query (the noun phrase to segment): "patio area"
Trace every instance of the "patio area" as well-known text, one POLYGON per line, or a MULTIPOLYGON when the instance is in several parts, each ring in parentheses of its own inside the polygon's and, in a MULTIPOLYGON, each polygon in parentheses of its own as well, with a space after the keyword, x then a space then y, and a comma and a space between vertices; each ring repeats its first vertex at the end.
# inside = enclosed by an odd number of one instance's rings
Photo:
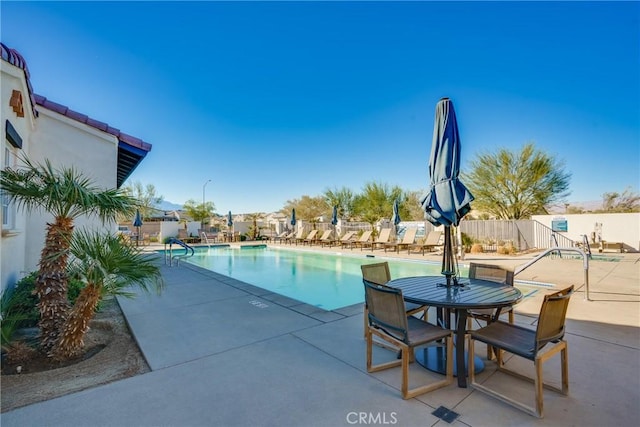
MULTIPOLYGON (((582 426, 635 425, 640 417, 640 254, 624 254, 621 262, 590 262, 590 301, 586 301, 583 287, 572 296, 566 323, 569 348, 569 397, 545 390, 545 419, 537 419, 469 388, 457 388, 457 384, 405 401, 400 396, 400 368, 369 374, 365 370, 365 344, 362 333, 362 305, 357 305, 328 312, 183 262, 177 267, 161 267, 167 286, 162 296, 142 295, 133 300, 118 300, 152 372, 1 414, 2 426, 48 425, 189 426, 323 426, 360 425, 439 426, 451 425, 468 426, 578 425, 582 426), (440 406, 459 414, 451 424, 432 414, 440 406)), ((533 280, 563 285, 583 283, 582 260, 550 258, 537 263, 516 277, 520 280, 533 280)), ((515 398, 533 402, 533 386, 495 372, 493 362, 477 378, 510 393, 515 398)), ((538 313, 543 291, 516 306, 516 323, 532 326, 538 313)), ((534 256, 502 257, 491 255, 468 255, 465 262, 475 259, 502 264, 522 265, 534 256)), ((558 384, 560 377, 558 357, 545 364, 545 379, 558 384)), ((413 383, 440 377, 412 363, 410 377, 413 383)), ((395 358, 395 353, 376 347, 374 356, 378 361, 395 358)), ((516 358, 511 363, 532 375, 532 363, 516 358)), ((411 258, 441 260, 438 255, 412 255, 411 258)), ((478 344, 476 354, 484 359, 487 351, 478 344)), ((399 255, 375 251, 376 257, 399 255)), ((313 246, 315 250, 332 250, 313 246)))

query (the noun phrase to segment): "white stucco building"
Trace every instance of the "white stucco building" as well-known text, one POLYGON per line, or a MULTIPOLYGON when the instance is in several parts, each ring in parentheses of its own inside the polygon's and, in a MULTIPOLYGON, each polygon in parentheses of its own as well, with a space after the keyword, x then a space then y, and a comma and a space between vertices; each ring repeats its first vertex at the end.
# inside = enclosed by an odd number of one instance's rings
MULTIPOLYGON (((29 71, 25 60, 17 51, 0 43, 1 54, 0 67, 0 121, 4 135, 3 146, 0 152, 0 168, 13 167, 23 155, 35 162, 42 163, 47 158, 54 167, 72 166, 99 186, 106 188, 120 187, 151 149, 151 145, 106 124, 35 94, 31 85, 29 71)), ((37 265, 44 242, 46 222, 53 219, 48 213, 27 213, 10 204, 7 197, 0 196, 1 205, 0 262, 0 292, 12 285, 26 274, 37 269, 37 265)), ((99 220, 92 218, 80 218, 75 224, 76 228, 85 226, 96 228, 106 228, 99 220)))

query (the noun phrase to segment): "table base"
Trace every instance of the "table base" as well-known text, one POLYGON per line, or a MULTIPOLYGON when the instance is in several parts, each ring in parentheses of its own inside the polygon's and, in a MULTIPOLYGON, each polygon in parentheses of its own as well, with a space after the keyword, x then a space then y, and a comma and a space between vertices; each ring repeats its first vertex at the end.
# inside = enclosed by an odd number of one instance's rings
MULTIPOLYGON (((434 346, 430 347, 426 347, 415 349, 415 359, 417 363, 429 370, 437 373, 446 374, 446 347, 438 346, 434 346)), ((475 373, 481 373, 484 369, 484 363, 478 356, 474 356, 475 373)), ((453 366, 453 375, 457 377, 456 356, 456 349, 454 346, 453 353, 453 357, 454 361, 453 366)), ((467 353, 465 350, 465 370, 468 369, 468 362, 467 353)))

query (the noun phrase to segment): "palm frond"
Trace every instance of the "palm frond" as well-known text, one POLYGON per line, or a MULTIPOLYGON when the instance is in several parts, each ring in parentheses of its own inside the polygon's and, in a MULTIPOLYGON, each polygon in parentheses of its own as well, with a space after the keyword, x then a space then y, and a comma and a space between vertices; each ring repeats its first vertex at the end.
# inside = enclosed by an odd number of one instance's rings
POLYGON ((123 295, 132 294, 125 289, 132 287, 139 288, 146 292, 153 290, 160 293, 164 286, 159 268, 156 264, 158 258, 144 253, 135 247, 127 244, 117 237, 110 234, 104 234, 82 229, 75 232, 70 246, 70 252, 73 258, 69 261, 69 274, 73 277, 78 277, 86 283, 91 283, 100 286, 105 295, 123 295))

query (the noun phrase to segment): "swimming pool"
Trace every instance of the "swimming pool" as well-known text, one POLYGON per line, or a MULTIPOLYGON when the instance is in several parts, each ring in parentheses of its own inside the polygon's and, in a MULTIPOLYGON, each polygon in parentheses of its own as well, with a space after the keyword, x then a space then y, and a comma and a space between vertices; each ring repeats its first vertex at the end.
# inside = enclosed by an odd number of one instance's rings
MULTIPOLYGON (((326 310, 331 310, 363 302, 364 295, 362 281, 361 264, 381 262, 383 259, 358 255, 329 253, 264 247, 220 247, 197 249, 193 257, 186 258, 182 260, 204 268, 248 283, 326 310)), ((383 260, 388 261, 392 277, 400 277, 422 275, 439 275, 441 271, 440 263, 401 261, 390 259, 383 260)), ((466 276, 466 270, 460 273, 466 276)))
MULTIPOLYGON (((259 246, 197 248, 193 256, 181 260, 201 267, 326 310, 332 310, 363 302, 364 295, 360 265, 364 264, 388 261, 392 278, 426 275, 441 275, 441 263, 422 261, 400 260, 378 257, 372 257, 362 254, 315 252, 311 250, 293 250, 259 246)), ((536 287, 517 285, 526 297, 537 292, 536 287)), ((468 267, 460 264, 460 277, 468 276, 468 267)))

